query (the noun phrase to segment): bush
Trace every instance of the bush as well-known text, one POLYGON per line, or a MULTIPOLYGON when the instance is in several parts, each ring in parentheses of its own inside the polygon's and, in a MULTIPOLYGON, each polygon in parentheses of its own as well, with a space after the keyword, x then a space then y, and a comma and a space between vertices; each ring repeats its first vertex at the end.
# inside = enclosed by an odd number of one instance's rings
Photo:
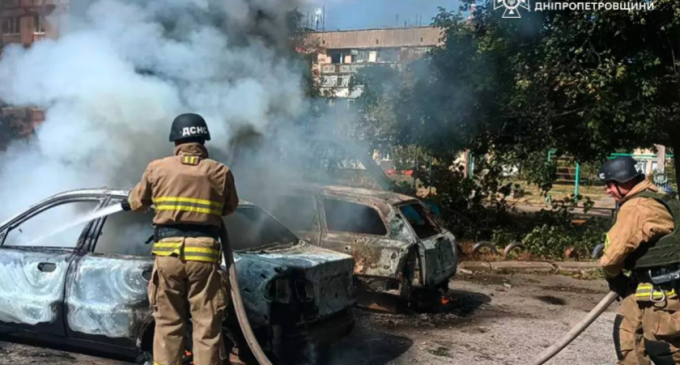
POLYGON ((566 228, 560 225, 552 225, 544 224, 535 228, 525 236, 522 242, 531 254, 544 258, 563 258, 566 250, 570 248, 575 249, 577 257, 584 258, 588 258, 595 246, 604 242, 606 230, 601 224, 594 223, 585 227, 576 227, 566 228))
MULTIPOLYGON (((510 243, 521 241, 532 255, 544 258, 562 259, 567 248, 574 247, 580 257, 588 257, 593 248, 604 241, 604 234, 610 221, 589 219, 584 226, 574 226, 572 222, 574 217, 570 210, 575 206, 577 201, 583 201, 587 209, 594 203, 588 198, 573 196, 554 202, 552 210, 544 210, 534 213, 520 213, 508 205, 505 197, 513 193, 513 184, 503 182, 501 165, 492 161, 479 161, 476 170, 482 172, 475 175, 474 179, 465 178, 459 170, 433 165, 431 173, 422 167, 414 171, 414 178, 435 189, 436 193, 428 198, 440 208, 442 219, 459 241, 490 241, 501 249, 510 243)), ((400 192, 413 194, 412 187, 404 184, 394 188, 400 192)), ((549 170, 546 175, 553 173, 549 170)))

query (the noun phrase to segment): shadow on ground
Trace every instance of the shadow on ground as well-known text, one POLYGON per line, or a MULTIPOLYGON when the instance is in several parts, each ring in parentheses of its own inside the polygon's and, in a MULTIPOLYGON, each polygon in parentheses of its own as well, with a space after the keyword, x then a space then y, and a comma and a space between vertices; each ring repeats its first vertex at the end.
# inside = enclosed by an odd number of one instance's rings
MULTIPOLYGON (((6 358, 20 358, 23 362, 32 364, 69 363, 76 361, 76 357, 73 355, 80 354, 95 357, 100 357, 125 363, 130 363, 134 359, 128 354, 117 353, 90 348, 78 347, 65 343, 55 342, 37 338, 28 338, 2 334, 0 337, 0 342, 14 343, 21 345, 27 345, 28 347, 15 348, 14 346, 0 347, 0 355, 6 358)), ((0 364, 4 363, 0 360, 0 364)))
POLYGON ((321 365, 384 365, 390 363, 408 351, 413 345, 413 341, 408 338, 386 333, 372 329, 367 326, 358 326, 351 335, 334 345, 325 355, 318 358, 316 364, 321 365))

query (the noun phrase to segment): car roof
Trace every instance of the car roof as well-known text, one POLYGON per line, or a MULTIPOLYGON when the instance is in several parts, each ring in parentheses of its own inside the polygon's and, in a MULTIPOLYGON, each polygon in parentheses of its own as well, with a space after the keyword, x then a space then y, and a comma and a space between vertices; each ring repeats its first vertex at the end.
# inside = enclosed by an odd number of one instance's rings
POLYGON ((330 185, 303 184, 292 187, 293 191, 339 197, 354 197, 382 201, 391 204, 399 204, 407 202, 412 202, 417 200, 417 198, 389 191, 375 190, 363 188, 350 187, 346 186, 330 185))

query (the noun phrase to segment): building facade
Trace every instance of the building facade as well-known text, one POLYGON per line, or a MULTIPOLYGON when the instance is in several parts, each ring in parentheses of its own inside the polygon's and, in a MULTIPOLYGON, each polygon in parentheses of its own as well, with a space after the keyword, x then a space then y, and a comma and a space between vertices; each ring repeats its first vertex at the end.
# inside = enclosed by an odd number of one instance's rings
POLYGON ((312 67, 312 72, 320 84, 321 90, 324 94, 342 98, 354 98, 360 95, 360 89, 352 91, 349 87, 351 78, 359 69, 370 64, 382 64, 397 67, 420 57, 432 48, 440 44, 442 36, 441 29, 432 27, 415 27, 413 28, 398 28, 340 31, 312 32, 307 36, 307 42, 311 48, 316 49, 317 56, 312 67))
MULTIPOLYGON (((6 45, 18 44, 28 48, 35 42, 45 38, 55 38, 59 35, 56 27, 52 26, 47 18, 60 9, 66 8, 67 0, 0 0, 0 58, 6 45)), ((44 119, 44 111, 34 108, 8 107, 0 99, 0 125, 2 136, 0 136, 0 150, 11 139, 30 135, 34 130, 44 119)), ((46 60, 46 68, 49 65, 46 60)))

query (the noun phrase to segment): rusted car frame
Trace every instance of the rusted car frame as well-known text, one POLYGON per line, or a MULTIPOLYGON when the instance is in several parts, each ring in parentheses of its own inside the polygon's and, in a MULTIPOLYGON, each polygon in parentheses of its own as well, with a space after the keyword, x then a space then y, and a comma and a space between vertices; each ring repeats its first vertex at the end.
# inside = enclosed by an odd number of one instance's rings
MULTIPOLYGON (((22 235, 24 223, 53 208, 72 203, 86 203, 99 209, 119 202, 127 196, 126 190, 93 189, 67 192, 52 197, 30 208, 0 225, 0 311, 0 334, 43 339, 48 342, 69 344, 84 348, 115 353, 140 354, 149 351, 153 332, 153 319, 148 300, 147 287, 153 263, 149 245, 139 244, 138 238, 146 239, 151 234, 150 217, 142 214, 120 214, 87 222, 77 237, 77 243, 68 245, 56 242, 50 247, 7 246, 8 234, 22 235), (131 252, 101 253, 98 248, 129 249, 123 243, 130 243, 131 252), (132 247, 132 240, 133 235, 137 246, 132 247), (126 232, 121 227, 133 227, 126 232)), ((239 239, 239 234, 230 234, 244 303, 252 326, 265 350, 282 357, 293 351, 302 352, 311 340, 317 340, 321 346, 335 341, 349 333, 355 324, 351 309, 355 301, 352 280, 352 257, 309 245, 297 237, 262 209, 249 203, 242 203, 234 215, 226 219, 227 226, 236 229, 244 225, 237 219, 258 219, 263 228, 259 231, 253 228, 248 234, 258 236, 261 242, 269 242, 266 247, 242 247, 250 238, 239 239)), ((224 323, 235 334, 239 333, 232 320, 224 323)))

